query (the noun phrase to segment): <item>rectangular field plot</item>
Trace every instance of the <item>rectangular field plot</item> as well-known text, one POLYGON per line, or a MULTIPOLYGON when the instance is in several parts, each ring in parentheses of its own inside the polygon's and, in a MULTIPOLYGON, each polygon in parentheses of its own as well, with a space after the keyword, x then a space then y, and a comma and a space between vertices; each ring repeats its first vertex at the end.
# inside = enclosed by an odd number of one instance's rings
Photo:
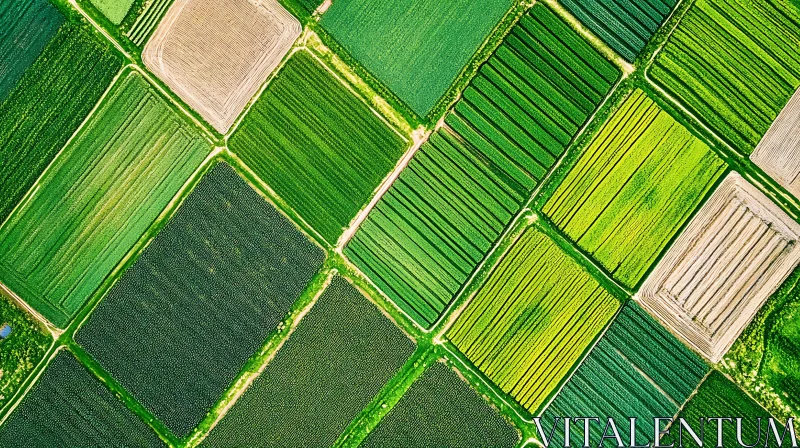
MULTIPOLYGON (((95 105, 121 67, 122 59, 108 44, 99 42, 84 25, 64 23, 46 44, 38 56, 14 86, 9 86, 8 94, 0 104, 0 210, 0 223, 7 217, 95 105)), ((5 81, 13 77, 12 73, 2 73, 5 67, 17 67, 25 62, 27 55, 19 55, 16 51, 7 55, 15 61, 7 65, 0 60, 0 82, 5 89, 5 81)), ((59 11, 45 13, 58 15, 59 19, 53 19, 40 13, 34 19, 41 28, 49 20, 63 21, 59 11)), ((0 8, 14 7, 26 3, 13 1, 0 8)), ((22 39, 26 36, 17 36, 12 39, 22 39)), ((42 45, 38 37, 36 45, 42 45)), ((43 36, 47 30, 41 30, 43 36)))
POLYGON ((331 446, 348 425, 394 375, 412 354, 415 345, 357 290, 344 279, 337 275, 268 365, 209 435, 202 446, 212 447, 251 446, 331 446))
POLYGON ((515 447, 519 440, 519 433, 462 380, 456 373, 441 362, 436 362, 415 381, 401 399, 381 421, 360 446, 368 448, 413 447, 515 447))
POLYGON ((0 280, 54 324, 63 328, 165 207, 209 152, 209 145, 195 134, 139 74, 129 73, 122 78, 91 120, 53 163, 26 204, 12 215, 0 230, 0 280))
POLYGON ((125 17, 134 1, 135 0, 90 0, 91 4, 97 8, 105 17, 115 25, 119 25, 125 17))
POLYGON ((447 333, 447 338, 482 372, 499 387, 534 414, 539 409, 609 321, 619 307, 618 301, 549 238, 537 230, 528 229, 513 245, 447 333))
POLYGON ((636 90, 607 122, 543 208, 544 213, 570 238, 602 264, 613 276, 629 287, 634 288, 671 239, 678 231, 725 170, 725 164, 710 148, 665 112, 642 91, 636 90))
POLYGON ((800 89, 798 89, 778 116, 750 156, 752 161, 796 197, 800 198, 800 89))
MULTIPOLYGON (((673 416, 701 382, 708 370, 704 362, 633 302, 628 302, 595 347, 542 415, 542 428, 552 428, 555 417, 580 416, 598 416, 603 424, 591 426, 590 440, 597 441, 602 437, 603 428, 608 418, 613 418, 618 422, 627 422, 630 417, 637 417, 637 440, 639 435, 652 437, 654 417, 673 416)), ((575 428, 571 433, 571 446, 582 446, 583 438, 582 428, 575 428)), ((549 446, 564 446, 563 431, 556 430, 549 446)), ((629 424, 618 424, 621 437, 625 442, 630 440, 629 424)), ((636 441, 640 444, 645 442, 644 438, 636 441)), ((564 424, 560 420, 556 427, 564 424)))
POLYGON ((614 50, 629 62, 633 61, 647 44, 658 29, 669 15, 676 4, 678 0, 561 0, 565 7, 586 26, 614 50))
POLYGON ((293 55, 261 95, 230 139, 229 148, 332 245, 341 234, 403 154, 408 142, 392 130, 359 99, 335 76, 306 51, 299 51, 293 55))
POLYGON ((250 356, 257 352, 319 269, 324 259, 323 251, 312 244, 282 215, 246 184, 228 165, 218 164, 206 175, 138 259, 112 288, 77 334, 76 340, 142 404, 179 436, 185 436, 198 424, 234 379, 250 356))
POLYGON ((0 428, 0 445, 7 447, 23 446, 32 448, 108 446, 160 447, 166 446, 142 420, 128 409, 68 351, 62 350, 52 361, 18 406, 0 428))
POLYGON ((258 0, 257 4, 246 0, 175 0, 143 50, 142 59, 146 66, 215 128, 220 133, 226 133, 253 96, 289 50, 301 31, 301 24, 276 0, 258 0))
POLYGON ((798 242, 800 226, 756 188, 735 172, 729 174, 670 248, 647 279, 636 296, 640 303, 690 346, 714 362, 718 362, 770 295, 775 292, 800 261, 800 246, 798 242))
POLYGON ((447 126, 433 135, 421 148, 386 195, 380 201, 346 248, 345 253, 393 301, 423 327, 430 327, 446 308, 460 288, 584 123, 607 94, 619 73, 544 5, 536 7, 517 25, 497 52, 482 68, 446 120, 447 126))
POLYGON ((354 58, 391 90, 419 116, 425 117, 458 76, 492 30, 514 3, 510 0, 402 0, 390 1, 354 0, 336 0, 322 17, 321 24, 354 58))
POLYGON ((800 11, 781 0, 698 0, 691 7, 669 39, 650 69, 650 75, 671 94, 679 99, 697 116, 742 152, 749 154, 759 141, 800 83, 800 11))
POLYGON ((0 293, 0 327, 7 325, 11 327, 11 333, 0 342, 0 403, 0 408, 6 405, 42 358, 52 341, 41 325, 26 312, 0 293))

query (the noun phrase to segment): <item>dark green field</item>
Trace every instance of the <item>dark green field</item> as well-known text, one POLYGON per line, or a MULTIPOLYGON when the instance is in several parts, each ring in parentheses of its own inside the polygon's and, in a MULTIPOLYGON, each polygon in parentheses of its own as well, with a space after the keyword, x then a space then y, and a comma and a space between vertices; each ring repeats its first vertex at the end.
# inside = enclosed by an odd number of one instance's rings
POLYGON ((409 143, 392 130, 343 84, 308 52, 301 51, 294 54, 269 85, 230 139, 229 146, 243 161, 330 243, 334 244, 383 179, 393 168, 409 143))
POLYGON ((418 379, 412 385, 401 399, 370 434, 361 446, 369 448, 412 447, 515 447, 519 439, 517 431, 507 422, 477 394, 452 370, 440 362, 436 362, 418 379))
POLYGON ((11 334, 5 339, 0 342, 0 395, 0 409, 4 406, 11 398, 42 358, 52 341, 41 325, 24 310, 19 308, 4 295, 0 293, 0 327, 7 323, 12 329, 11 334))
POLYGON ((63 349, 47 367, 44 373, 11 416, 0 428, 0 446, 11 448, 96 447, 158 447, 165 446, 152 430, 120 401, 67 351, 63 349))
POLYGON ((205 447, 255 446, 331 446, 347 426, 401 367, 414 350, 414 344, 356 289, 341 277, 334 277, 329 286, 266 368, 205 440, 205 447))
POLYGON ((239 372, 247 359, 257 351, 289 310, 323 262, 324 253, 307 240, 289 221, 248 186, 228 165, 219 164, 206 175, 168 223, 111 290, 76 336, 76 340, 116 379, 178 436, 184 436, 198 424, 239 372))

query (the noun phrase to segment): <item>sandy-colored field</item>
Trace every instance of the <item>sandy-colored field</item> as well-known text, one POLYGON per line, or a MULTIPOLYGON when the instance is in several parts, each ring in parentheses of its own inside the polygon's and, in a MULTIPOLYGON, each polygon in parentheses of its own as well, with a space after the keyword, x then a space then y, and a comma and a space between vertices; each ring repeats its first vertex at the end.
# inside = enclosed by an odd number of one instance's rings
POLYGON ((800 89, 798 89, 775 120, 768 131, 759 143, 750 157, 752 161, 795 196, 800 198, 800 89))
POLYGON ((645 282, 636 297, 643 306, 690 346, 713 362, 718 362, 763 304, 789 275, 800 259, 800 246, 798 242, 800 226, 757 189, 736 173, 730 173, 675 242, 645 282))
POLYGON ((145 65, 221 133, 226 133, 261 85, 280 62, 301 32, 301 24, 275 0, 259 0, 251 2, 247 0, 176 0, 145 47, 142 56, 145 65))

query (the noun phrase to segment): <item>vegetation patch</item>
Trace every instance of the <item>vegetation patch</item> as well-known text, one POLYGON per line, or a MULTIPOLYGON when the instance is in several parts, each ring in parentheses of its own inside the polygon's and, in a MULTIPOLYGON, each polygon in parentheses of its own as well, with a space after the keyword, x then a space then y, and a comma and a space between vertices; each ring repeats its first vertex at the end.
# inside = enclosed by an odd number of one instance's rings
MULTIPOLYGON (((702 381, 708 370, 704 362, 633 302, 628 302, 595 347, 542 415, 542 428, 552 428, 555 417, 576 416, 598 416, 602 424, 591 426, 590 440, 601 440, 604 426, 609 417, 621 422, 637 417, 636 436, 653 434, 653 418, 673 416, 702 381)), ((584 438, 582 428, 575 428, 571 433, 571 446, 581 446, 584 438)), ((563 431, 556 430, 549 446, 564 446, 563 431)), ((624 441, 630 441, 630 426, 620 424, 619 431, 624 441)), ((557 422, 556 427, 560 427, 563 423, 557 422)), ((646 442, 643 437, 638 444, 646 442)))
POLYGON ((586 26, 626 60, 632 62, 645 46, 670 14, 678 0, 613 0, 609 1, 599 0, 561 0, 565 7, 586 26))
POLYGON ((377 2, 370 0, 336 0, 322 17, 321 24, 350 54, 420 116, 425 117, 454 81, 496 25, 512 6, 513 0, 490 0, 478 2, 467 0, 402 0, 377 2))
POLYGON ((611 319, 619 306, 619 302, 613 297, 587 272, 543 233, 531 228, 527 230, 512 246, 447 333, 448 339, 482 372, 499 387, 534 414, 541 407, 599 333, 611 319))
POLYGON ((573 241, 597 260, 616 278, 629 287, 635 287, 668 243, 686 221, 725 170, 725 164, 712 150, 664 111, 642 91, 637 90, 629 97, 604 126, 543 208, 544 213, 573 241))
POLYGON ((0 445, 12 447, 22 446, 47 448, 58 446, 110 446, 162 447, 166 446, 142 420, 128 409, 68 351, 62 350, 52 361, 18 406, 0 428, 0 445))
POLYGON ((0 408, 6 405, 42 358, 52 341, 42 326, 34 318, 18 307, 4 295, 0 293, 0 329, 8 325, 11 329, 9 335, 0 341, 0 408))
MULTIPOLYGON (((121 57, 107 44, 99 42, 83 25, 65 23, 55 33, 19 81, 0 104, 0 222, 4 221, 14 208, 86 117, 105 91, 122 65, 121 57)), ((45 16, 37 17, 35 28, 55 19, 45 16)), ((14 53, 9 55, 16 61, 24 62, 27 57, 14 53)), ((13 6, 19 3, 12 1, 3 4, 13 6)), ((0 80, 11 79, 1 75, 0 80)), ((0 67, 7 66, 0 61, 0 67)))
POLYGON ((783 0, 698 0, 693 4, 669 39, 650 69, 650 75, 672 95, 676 97, 713 130, 727 139, 733 146, 746 153, 750 153, 800 84, 800 10, 790 6, 783 0))
POLYGON ((365 297, 342 277, 337 276, 260 375, 205 440, 204 446, 214 447, 245 446, 331 446, 347 426, 397 372, 414 351, 414 344, 365 297))
POLYGON ((388 127, 366 104, 356 97, 340 80, 324 67, 307 50, 295 53, 268 86, 231 137, 229 146, 248 166, 330 243, 334 244, 347 226, 368 201, 385 176, 392 170, 408 145, 407 141, 388 127))
POLYGON ((452 370, 442 363, 437 362, 426 370, 413 384, 391 411, 386 415, 360 446, 365 447, 456 447, 479 446, 500 448, 516 446, 520 438, 517 430, 507 422, 474 391, 452 370))
POLYGON ((109 292, 75 338, 104 368, 177 435, 183 437, 198 424, 234 379, 250 356, 257 352, 319 269, 324 259, 324 253, 295 228, 292 223, 248 186, 228 165, 218 164, 202 180, 167 224, 109 292))
POLYGON ((256 5, 247 0, 176 0, 163 19, 143 50, 142 59, 146 66, 219 132, 225 134, 253 96, 289 50, 301 32, 301 24, 276 0, 260 0, 256 5))
POLYGON ((93 5, 107 18, 115 25, 119 25, 126 16, 134 0, 90 0, 93 5))
POLYGON ((93 117, 52 164, 25 205, 10 217, 0 230, 0 280, 55 325, 63 328, 171 200, 210 151, 208 143, 199 137, 150 86, 141 75, 131 71, 121 79, 93 117))

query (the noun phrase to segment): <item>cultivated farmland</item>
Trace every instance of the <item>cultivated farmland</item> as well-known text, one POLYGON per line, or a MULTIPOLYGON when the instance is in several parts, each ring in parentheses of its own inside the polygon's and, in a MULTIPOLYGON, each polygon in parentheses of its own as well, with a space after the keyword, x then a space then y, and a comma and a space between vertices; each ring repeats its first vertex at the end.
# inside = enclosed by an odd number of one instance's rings
POLYGON ((12 302, 4 295, 0 293, 0 326, 7 325, 11 326, 11 334, 0 342, 0 385, 0 408, 5 406, 41 359, 52 342, 49 336, 44 332, 44 328, 31 316, 12 302))
POLYGON ((184 436, 197 425, 230 384, 248 359, 261 347, 321 266, 325 255, 296 229, 293 224, 249 187, 228 165, 218 164, 207 174, 132 267, 127 270, 78 333, 76 340, 116 379, 178 436, 184 436))
POLYGON ((36 59, 64 21, 63 15, 47 0, 19 0, 3 2, 0 6, 0 102, 12 90, 28 68, 36 59))
POLYGON ((749 158, 770 176, 791 193, 800 199, 800 89, 798 89, 778 116, 749 158))
POLYGON ((425 117, 458 76, 492 30, 513 4, 511 0, 403 0, 376 2, 369 0, 336 0, 322 17, 321 24, 354 58, 391 90, 419 116, 425 117))
MULTIPOLYGON (((22 77, 0 104, 0 218, 0 223, 5 219, 89 113, 119 70, 122 62, 120 56, 106 44, 98 41, 83 25, 67 22, 60 27, 22 77)), ((37 16, 36 21, 64 20, 37 16)), ((13 56, 15 61, 24 62, 26 58, 13 56)))
POLYGON ((692 6, 659 54, 649 74, 670 93, 679 99, 697 116, 741 151, 749 154, 759 141, 800 83, 800 11, 781 0, 698 0, 692 6))
POLYGON ((642 91, 636 89, 604 126, 543 208, 548 217, 573 241, 597 260, 616 278, 629 287, 634 288, 671 239, 678 231, 725 170, 725 164, 709 147, 666 113, 642 91))
POLYGON ((519 439, 519 433, 508 423, 461 379, 457 374, 441 362, 436 362, 423 373, 365 440, 361 447, 478 447, 515 447, 519 439))
POLYGON ((125 17, 134 1, 135 0, 90 0, 93 5, 107 18, 115 25, 119 25, 125 17))
POLYGON ((637 300, 690 346, 714 362, 718 362, 770 295, 778 288, 794 269, 800 259, 800 246, 798 242, 799 225, 752 185, 735 172, 729 174, 670 248, 647 279, 637 295, 637 300))
POLYGON ((543 233, 530 228, 516 241, 447 333, 448 339, 481 371, 501 389, 533 413, 540 408, 598 334, 611 319, 619 306, 618 301, 613 297, 580 266, 543 233))
MULTIPOLYGON (((652 437, 653 417, 673 416, 701 382, 708 370, 704 362, 633 302, 628 302, 595 347, 542 415, 544 428, 551 428, 555 417, 576 416, 598 416, 603 424, 592 425, 591 440, 601 440, 603 426, 610 416, 618 422, 625 421, 632 417, 638 418, 636 430, 639 444, 644 442, 642 435, 652 437)), ((583 439, 582 429, 575 428, 571 434, 571 446, 581 446, 583 439)), ((554 440, 549 441, 551 446, 563 446, 563 433, 556 430, 554 440)), ((630 440, 629 426, 620 424, 619 430, 623 440, 630 440)))
POLYGON ((26 204, 8 219, 0 230, 0 280, 54 324, 63 328, 165 207, 209 152, 209 145, 197 136, 138 73, 128 73, 118 84, 91 120, 53 163, 26 204))
POLYGON ((561 0, 565 7, 586 26, 596 34, 627 61, 632 62, 649 41, 671 12, 678 0, 613 0, 609 1, 599 0, 561 0))
POLYGON ((146 66, 221 133, 226 133, 261 85, 280 62, 301 32, 301 24, 283 8, 277 0, 259 0, 258 5, 246 0, 175 0, 143 50, 142 59, 146 66))
POLYGON ((49 448, 59 446, 63 447, 114 446, 158 447, 166 446, 147 425, 128 409, 69 352, 63 349, 52 361, 16 410, 0 428, 0 445, 7 447, 36 447, 49 448))
POLYGON ((324 67, 308 51, 299 51, 292 56, 256 102, 230 139, 229 146, 248 166, 330 243, 334 244, 358 212, 369 200, 373 192, 399 160, 408 143, 381 120, 336 77, 324 67))
POLYGON ((516 213, 608 92, 620 73, 545 6, 537 5, 514 29, 497 52, 481 69, 446 120, 447 126, 431 136, 369 216, 344 252, 375 282, 377 286, 420 325, 428 327, 434 323, 516 213))
POLYGON ((172 4, 174 0, 149 0, 142 11, 126 33, 128 37, 135 45, 139 46, 143 45, 145 41, 151 34, 163 18, 169 8, 172 4))
POLYGON ((381 389, 397 372, 414 350, 414 344, 357 290, 344 279, 336 276, 329 286, 266 368, 207 438, 205 447, 253 446, 331 446, 348 425, 381 389))

